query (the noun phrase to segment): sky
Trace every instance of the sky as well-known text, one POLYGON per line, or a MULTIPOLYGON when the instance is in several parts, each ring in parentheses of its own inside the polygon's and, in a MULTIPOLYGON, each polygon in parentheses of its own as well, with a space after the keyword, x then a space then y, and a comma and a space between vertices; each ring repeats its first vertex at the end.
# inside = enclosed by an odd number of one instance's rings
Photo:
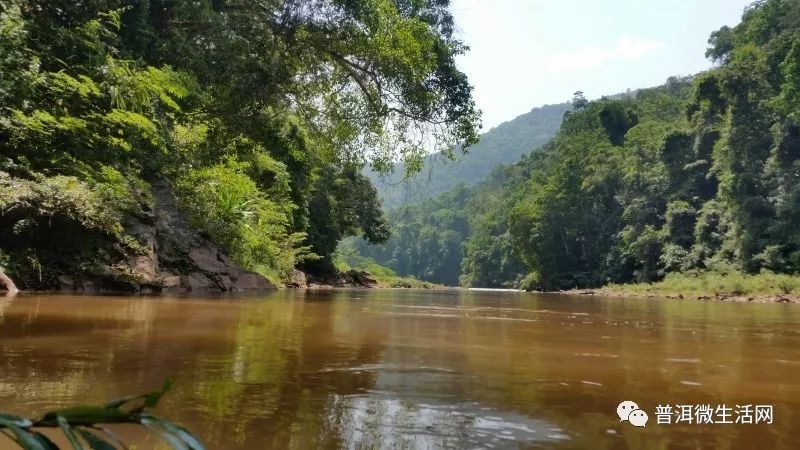
POLYGON ((467 54, 458 57, 457 64, 468 76, 475 89, 474 96, 483 114, 484 131, 544 104, 560 103, 571 99, 574 92, 581 90, 590 99, 638 88, 654 86, 664 83, 669 76, 694 74, 713 66, 705 57, 709 34, 724 25, 737 25, 745 6, 753 0, 453 0, 451 7, 457 26, 457 35, 471 48, 467 54))

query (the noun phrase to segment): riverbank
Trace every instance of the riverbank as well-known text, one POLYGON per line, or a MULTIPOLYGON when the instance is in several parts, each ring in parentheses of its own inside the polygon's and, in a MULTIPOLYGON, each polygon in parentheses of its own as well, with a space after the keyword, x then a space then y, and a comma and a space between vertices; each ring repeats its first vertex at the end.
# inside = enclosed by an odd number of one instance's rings
POLYGON ((726 272, 696 272, 684 274, 670 274, 662 281, 654 283, 624 284, 613 284, 597 289, 574 289, 558 293, 569 295, 590 295, 625 298, 630 297, 688 299, 701 300, 712 300, 732 302, 761 302, 800 303, 800 276, 765 272, 753 275, 732 271, 726 272))
MULTIPOLYGON (((351 288, 384 289, 393 289, 400 288, 435 290, 461 289, 457 287, 451 287, 419 280, 412 277, 403 277, 390 273, 382 273, 375 274, 364 271, 349 269, 332 275, 324 276, 318 276, 296 271, 292 280, 265 290, 306 288, 311 289, 351 288)), ((203 289, 177 291, 173 290, 154 291, 150 290, 138 291, 105 289, 107 290, 86 290, 63 289, 59 290, 34 290, 24 291, 28 293, 40 293, 55 294, 74 293, 91 295, 106 294, 127 294, 131 295, 142 294, 148 295, 155 294, 222 294, 226 292, 255 292, 259 290, 248 290, 234 289, 226 291, 203 289)), ((4 285, 1 270, 0 273, 0 295, 12 296, 22 292, 16 288, 10 280, 8 285, 4 285)))
POLYGON ((336 269, 340 275, 351 273, 359 273, 367 276, 371 281, 370 285, 364 287, 391 288, 437 289, 454 289, 452 287, 430 282, 420 280, 414 277, 400 276, 393 270, 376 263, 373 259, 351 255, 345 256, 337 254, 334 259, 336 269))
POLYGON ((402 288, 425 289, 452 289, 451 287, 419 280, 415 278, 398 276, 391 271, 383 272, 382 271, 370 272, 353 269, 350 269, 338 272, 335 276, 323 277, 317 277, 304 275, 305 279, 298 282, 293 281, 286 287, 301 288, 299 287, 318 288, 402 288))

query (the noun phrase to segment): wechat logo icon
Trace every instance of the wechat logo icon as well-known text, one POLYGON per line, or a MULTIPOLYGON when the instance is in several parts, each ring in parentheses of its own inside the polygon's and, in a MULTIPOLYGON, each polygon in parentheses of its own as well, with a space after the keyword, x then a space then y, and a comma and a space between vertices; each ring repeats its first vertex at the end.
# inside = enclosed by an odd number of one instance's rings
POLYGON ((627 421, 637 427, 645 427, 648 420, 648 416, 647 413, 640 409, 637 403, 630 401, 622 401, 617 407, 617 413, 621 421, 627 421))

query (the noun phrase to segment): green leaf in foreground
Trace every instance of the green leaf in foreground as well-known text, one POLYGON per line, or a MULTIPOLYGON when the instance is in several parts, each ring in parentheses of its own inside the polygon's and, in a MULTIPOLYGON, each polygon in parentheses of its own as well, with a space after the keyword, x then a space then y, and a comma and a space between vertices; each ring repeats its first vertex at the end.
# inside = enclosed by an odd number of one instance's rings
POLYGON ((120 410, 100 407, 88 406, 78 406, 51 412, 46 414, 41 422, 50 423, 60 423, 59 417, 62 417, 68 424, 75 425, 91 425, 97 423, 127 423, 131 422, 130 415, 120 410))
POLYGON ((171 379, 166 379, 162 388, 160 391, 155 392, 148 394, 145 398, 145 406, 150 408, 155 407, 160 399, 171 389, 172 383, 171 379))
POLYGON ((57 415, 57 421, 59 426, 69 441, 71 446, 76 450, 83 450, 83 447, 74 431, 70 425, 64 417, 65 416, 57 415))
POLYGON ((5 414, 0 414, 0 428, 6 427, 13 425, 24 428, 29 427, 33 424, 29 419, 13 415, 5 414))
POLYGON ((10 425, 7 427, 11 430, 19 444, 26 450, 50 450, 36 435, 15 425, 10 425))
POLYGON ((145 398, 147 394, 143 395, 131 395, 118 398, 112 400, 107 402, 104 406, 106 408, 118 408, 127 403, 135 400, 145 398))
POLYGON ((0 436, 5 436, 17 447, 27 450, 60 450, 46 435, 34 430, 41 428, 58 428, 69 442, 68 447, 75 450, 114 450, 127 448, 123 440, 110 430, 102 426, 108 424, 134 424, 143 426, 154 432, 174 449, 181 450, 205 450, 204 446, 194 435, 184 428, 174 423, 149 414, 148 408, 154 406, 171 387, 172 382, 168 379, 160 390, 148 394, 122 397, 107 403, 105 407, 91 406, 78 406, 47 412, 39 421, 8 414, 0 414, 0 436), (133 400, 144 400, 143 404, 135 406, 127 411, 118 408, 133 400))
POLYGON ((58 446, 54 443, 45 435, 39 432, 33 431, 35 432, 31 432, 38 441, 48 450, 59 450, 58 446))
POLYGON ((197 438, 184 428, 165 419, 153 417, 150 418, 154 420, 162 427, 171 433, 177 436, 193 450, 205 450, 204 447, 197 438))
POLYGON ((115 433, 109 429, 94 424, 91 428, 102 433, 110 439, 117 447, 122 448, 127 448, 122 439, 115 433))
POLYGON ((170 433, 158 425, 156 421, 151 418, 143 417, 140 423, 160 436, 172 446, 175 450, 190 450, 187 444, 183 442, 180 438, 170 433))
POLYGON ((87 444, 88 443, 91 450, 116 450, 114 446, 110 444, 90 431, 78 428, 76 430, 84 440, 87 444))

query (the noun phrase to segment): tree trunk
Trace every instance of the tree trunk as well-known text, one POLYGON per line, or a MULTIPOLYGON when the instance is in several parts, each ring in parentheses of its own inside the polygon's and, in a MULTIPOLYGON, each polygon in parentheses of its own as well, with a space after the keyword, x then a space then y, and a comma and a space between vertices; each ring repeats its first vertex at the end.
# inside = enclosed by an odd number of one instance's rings
POLYGON ((0 289, 5 288, 8 294, 15 294, 19 291, 12 280, 0 269, 0 289))

